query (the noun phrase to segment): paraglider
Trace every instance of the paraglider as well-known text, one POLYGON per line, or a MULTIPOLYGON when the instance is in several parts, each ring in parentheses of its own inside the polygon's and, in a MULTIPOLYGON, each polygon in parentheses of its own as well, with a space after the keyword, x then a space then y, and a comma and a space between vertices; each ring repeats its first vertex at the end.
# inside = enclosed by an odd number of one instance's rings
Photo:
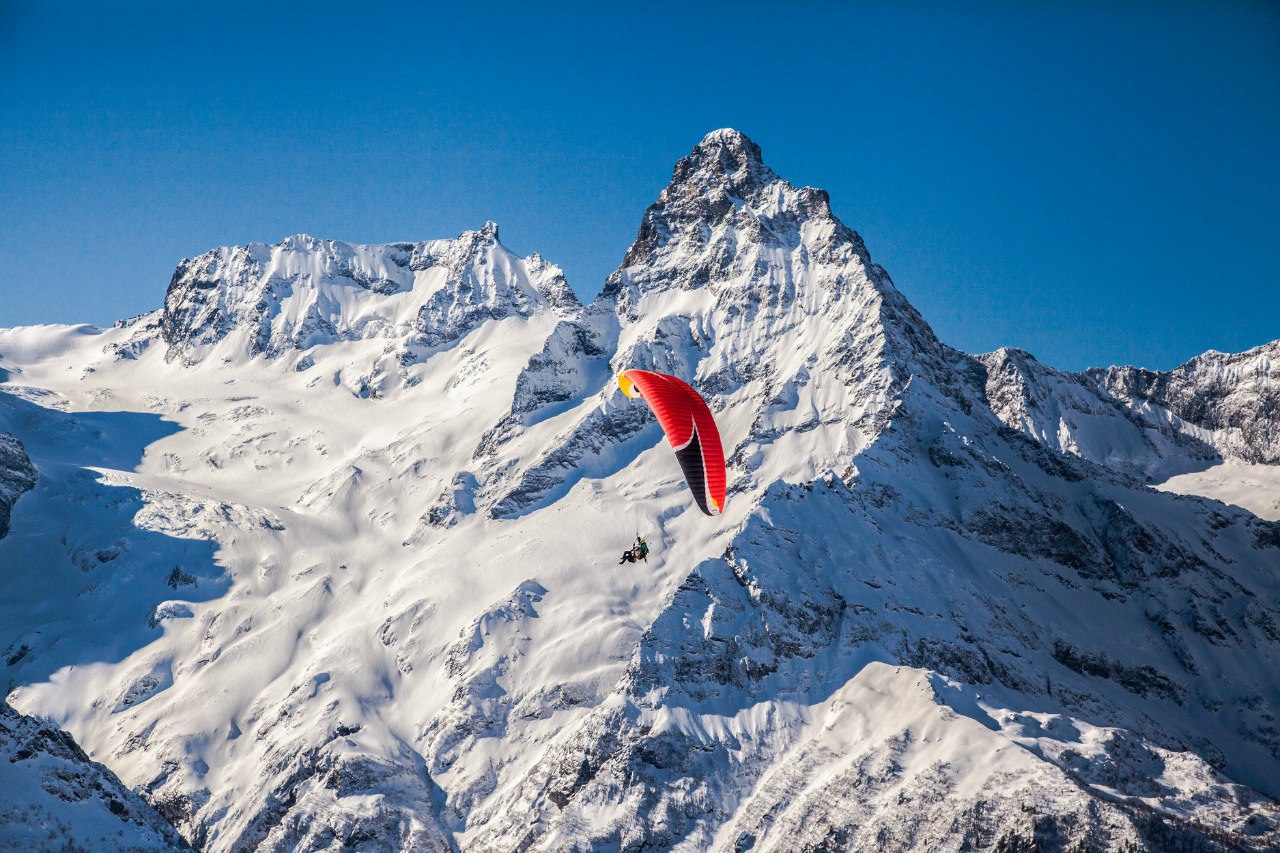
POLYGON ((642 398, 649 404, 675 453, 696 503, 705 514, 712 516, 720 515, 725 507, 727 478, 720 434, 706 402, 691 386, 675 376, 642 370, 626 370, 618 375, 619 387, 628 398, 642 398))

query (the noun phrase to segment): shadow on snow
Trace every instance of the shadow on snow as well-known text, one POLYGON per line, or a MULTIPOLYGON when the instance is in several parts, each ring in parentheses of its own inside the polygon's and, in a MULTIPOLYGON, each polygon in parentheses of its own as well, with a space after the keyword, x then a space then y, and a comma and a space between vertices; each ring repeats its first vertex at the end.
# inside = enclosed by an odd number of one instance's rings
POLYGON ((106 484, 93 468, 132 471, 139 465, 148 446, 181 430, 177 424, 152 414, 125 412, 66 412, 42 406, 10 393, 0 393, 0 430, 19 437, 38 472, 37 483, 14 504, 10 534, 0 542, 0 573, 5 589, 0 601, 0 660, 6 692, 17 685, 43 681, 63 667, 96 663, 116 663, 159 638, 162 630, 157 607, 164 602, 176 602, 165 610, 173 617, 191 616, 186 603, 206 601, 221 595, 228 581, 215 559, 215 542, 178 538, 139 527, 134 518, 146 506, 138 489, 106 484))

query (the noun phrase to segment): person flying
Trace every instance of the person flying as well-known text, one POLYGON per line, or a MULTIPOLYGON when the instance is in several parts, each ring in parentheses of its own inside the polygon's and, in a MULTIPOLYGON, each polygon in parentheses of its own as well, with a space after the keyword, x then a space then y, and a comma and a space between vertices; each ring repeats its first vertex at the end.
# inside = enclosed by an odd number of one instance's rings
POLYGON ((623 552, 619 564, 626 563, 634 563, 640 560, 647 562, 647 555, 649 552, 649 547, 643 537, 637 536, 635 544, 630 548, 623 552))

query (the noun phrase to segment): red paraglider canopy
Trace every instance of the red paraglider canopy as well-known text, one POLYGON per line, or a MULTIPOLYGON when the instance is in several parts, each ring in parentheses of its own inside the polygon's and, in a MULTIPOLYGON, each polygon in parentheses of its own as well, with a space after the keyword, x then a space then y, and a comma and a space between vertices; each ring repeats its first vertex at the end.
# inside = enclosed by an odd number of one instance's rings
POLYGON ((622 391, 629 397, 641 397, 650 405, 677 456, 688 484, 700 509, 709 516, 722 514, 726 501, 726 474, 723 450, 719 431, 705 401, 690 385, 675 376, 642 370, 628 370, 619 374, 618 381, 622 391))

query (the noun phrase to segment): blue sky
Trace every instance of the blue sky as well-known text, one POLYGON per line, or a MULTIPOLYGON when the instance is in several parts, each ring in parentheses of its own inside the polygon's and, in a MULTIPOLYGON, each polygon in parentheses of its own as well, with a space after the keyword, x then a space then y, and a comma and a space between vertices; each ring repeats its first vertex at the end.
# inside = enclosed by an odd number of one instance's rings
POLYGON ((507 247, 561 264, 578 294, 590 298, 618 264, 675 162, 711 129, 735 126, 762 146, 767 163, 792 183, 819 186, 945 341, 972 352, 1016 345, 1061 368, 1126 362, 1167 369, 1208 348, 1237 351, 1280 337, 1280 4, 1269 2, 804 3, 484 4, 42 3, 0 0, 0 326, 42 322, 109 322, 158 307, 177 260, 219 245, 277 240, 298 232, 362 243, 442 238, 495 219, 507 247))

